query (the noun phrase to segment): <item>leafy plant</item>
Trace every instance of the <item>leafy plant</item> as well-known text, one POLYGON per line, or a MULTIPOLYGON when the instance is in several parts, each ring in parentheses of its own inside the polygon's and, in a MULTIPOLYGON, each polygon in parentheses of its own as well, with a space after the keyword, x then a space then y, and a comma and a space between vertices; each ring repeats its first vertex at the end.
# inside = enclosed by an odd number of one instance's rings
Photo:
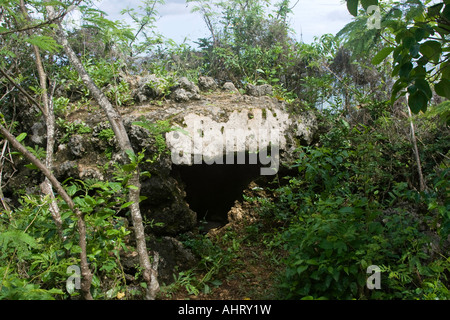
POLYGON ((77 134, 85 134, 90 133, 93 131, 92 130, 87 124, 82 121, 75 121, 73 122, 67 121, 61 118, 57 118, 56 123, 61 129, 63 131, 60 140, 61 143, 67 143, 72 135, 77 134))
MULTIPOLYGON (((413 113, 426 112, 429 103, 433 97, 432 87, 439 96, 450 99, 450 79, 448 55, 444 53, 448 51, 449 45, 448 37, 450 22, 450 4, 446 1, 435 3, 416 1, 408 1, 404 3, 394 2, 384 15, 383 20, 387 21, 382 26, 382 32, 389 31, 392 35, 393 41, 388 41, 388 46, 379 51, 372 61, 375 65, 386 59, 392 52, 392 76, 397 78, 392 91, 392 103, 400 97, 408 94, 408 105, 413 113)), ((358 13, 359 0, 347 0, 347 5, 350 12, 355 17, 358 13)), ((368 1, 360 1, 365 10, 370 5, 378 5, 379 1, 368 1)))
MULTIPOLYGON (((425 298, 432 287, 441 298, 446 297, 445 290, 440 289, 448 280, 443 268, 434 269, 429 266, 430 257, 428 248, 430 240, 418 227, 428 219, 420 219, 398 204, 406 201, 415 206, 427 204, 431 210, 437 209, 438 215, 431 215, 440 221, 448 221, 443 216, 446 211, 446 196, 442 194, 423 198, 416 192, 409 190, 405 183, 391 184, 392 174, 377 171, 385 164, 383 159, 384 137, 361 129, 362 125, 351 127, 342 119, 321 139, 323 146, 314 148, 304 147, 299 150, 299 159, 294 166, 298 171, 298 176, 290 177, 287 184, 277 189, 278 201, 266 206, 266 216, 271 212, 273 219, 284 220, 287 227, 281 231, 281 239, 288 254, 284 261, 287 270, 280 284, 282 297, 290 299, 308 298, 347 299, 389 299, 415 297, 425 298), (366 288, 366 268, 371 265, 381 266, 383 291, 371 291, 366 288), (435 196, 444 201, 445 205, 437 204, 432 200, 435 196)), ((445 265, 445 258, 434 262, 445 265)), ((438 186, 444 183, 441 179, 436 181, 438 186)))

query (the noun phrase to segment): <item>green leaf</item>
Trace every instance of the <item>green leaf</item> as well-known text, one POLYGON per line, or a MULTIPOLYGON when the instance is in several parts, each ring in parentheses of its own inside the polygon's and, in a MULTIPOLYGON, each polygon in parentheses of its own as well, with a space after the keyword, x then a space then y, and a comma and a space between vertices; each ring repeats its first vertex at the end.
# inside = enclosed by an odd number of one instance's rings
POLYGON ((20 142, 24 140, 27 135, 27 133, 23 133, 19 134, 16 138, 17 141, 20 142))
POLYGON ((393 47, 385 47, 387 48, 383 48, 382 50, 378 52, 372 60, 372 64, 376 65, 380 64, 383 60, 385 60, 388 55, 396 49, 393 47))
POLYGON ((129 201, 131 202, 127 202, 123 204, 120 208, 121 209, 127 208, 128 207, 134 203, 133 201, 129 201))
POLYGON ((61 46, 57 44, 57 43, 52 37, 40 35, 33 35, 26 39, 25 40, 25 41, 40 48, 42 50, 52 52, 56 52, 61 46))
POLYGON ((402 78, 408 78, 410 73, 411 72, 413 68, 413 64, 410 62, 406 62, 406 63, 402 65, 399 72, 399 76, 402 78))
POLYGON ((420 78, 415 80, 415 84, 418 89, 419 90, 423 92, 428 100, 429 100, 432 98, 432 94, 433 95, 428 82, 424 79, 420 79, 420 78))
POLYGON ((417 28, 414 33, 414 34, 416 41, 420 42, 421 41, 425 38, 427 37, 427 30, 426 32, 425 28, 417 28))
POLYGON ((137 162, 136 159, 137 159, 135 154, 133 150, 125 150, 125 151, 127 154, 131 163, 135 163, 137 162))
POLYGON ((442 48, 441 44, 437 41, 426 41, 425 43, 421 44, 420 49, 420 53, 430 60, 431 60, 437 63, 439 62, 441 54, 442 54, 442 48))
POLYGON ((409 94, 412 94, 416 92, 417 91, 417 87, 416 85, 412 85, 408 87, 407 90, 409 94))
POLYGON ((417 114, 421 111, 425 112, 427 108, 428 100, 428 99, 425 94, 422 90, 417 90, 415 93, 410 95, 408 99, 408 105, 413 113, 417 114))
POLYGON ((308 266, 306 266, 302 265, 304 266, 299 266, 297 269, 297 274, 299 275, 308 269, 308 266))
POLYGON ((447 97, 445 98, 450 99, 450 80, 446 79, 442 79, 439 83, 435 84, 435 86, 434 87, 437 94, 442 97, 447 97))
POLYGON ((67 188, 67 192, 70 197, 72 197, 77 191, 77 187, 76 185, 72 185, 68 187, 67 188))
POLYGON ((372 5, 378 5, 378 0, 361 0, 361 3, 364 9, 366 10, 372 5))
POLYGON ((443 3, 439 3, 439 4, 434 5, 430 7, 427 10, 429 18, 430 17, 434 17, 440 14, 441 11, 444 5, 443 3))
POLYGON ((417 42, 415 38, 416 37, 411 36, 407 36, 402 39, 402 40, 404 47, 410 50, 417 42))
POLYGON ((450 21, 450 4, 446 4, 444 9, 441 15, 444 18, 448 21, 450 21))
POLYGON ((347 0, 347 6, 348 10, 353 16, 357 16, 358 10, 358 6, 359 0, 347 0))
POLYGON ((130 163, 132 164, 126 164, 122 166, 122 169, 126 172, 131 172, 135 170, 136 168, 136 164, 134 163, 130 163))
POLYGON ((414 44, 410 49, 410 55, 414 58, 418 58, 419 56, 420 49, 420 45, 418 44, 414 44))

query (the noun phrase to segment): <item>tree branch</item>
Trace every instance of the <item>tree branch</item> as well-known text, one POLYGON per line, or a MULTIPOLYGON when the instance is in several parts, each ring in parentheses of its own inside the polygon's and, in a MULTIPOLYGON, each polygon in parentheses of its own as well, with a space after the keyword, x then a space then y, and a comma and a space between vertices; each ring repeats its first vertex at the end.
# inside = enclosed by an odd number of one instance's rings
POLYGON ((28 93, 9 76, 4 69, 0 67, 0 73, 13 85, 22 93, 36 106, 40 109, 42 113, 46 116, 47 114, 46 110, 28 93))

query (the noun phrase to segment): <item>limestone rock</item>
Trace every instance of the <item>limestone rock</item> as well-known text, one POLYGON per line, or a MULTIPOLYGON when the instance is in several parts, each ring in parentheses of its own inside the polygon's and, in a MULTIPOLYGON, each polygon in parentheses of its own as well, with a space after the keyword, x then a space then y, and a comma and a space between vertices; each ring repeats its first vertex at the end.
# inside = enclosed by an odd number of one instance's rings
POLYGON ((38 145, 44 146, 43 145, 45 144, 47 131, 46 126, 41 122, 35 122, 31 128, 32 133, 30 137, 32 142, 38 145))
POLYGON ((227 82, 223 85, 222 89, 225 91, 232 92, 238 92, 237 88, 235 86, 232 82, 227 82))
POLYGON ((258 97, 264 96, 267 95, 272 95, 273 93, 273 87, 267 84, 260 85, 256 85, 248 84, 246 90, 247 88, 247 94, 251 96, 258 97))
POLYGON ((177 272, 189 269, 196 266, 196 258, 190 250, 183 246, 183 244, 174 237, 165 236, 155 241, 151 242, 149 246, 155 251, 158 252, 160 257, 158 269, 158 275, 159 281, 168 284, 174 281, 173 275, 177 272))
POLYGON ((199 88, 203 91, 213 91, 217 89, 217 84, 213 78, 212 77, 204 76, 200 76, 198 80, 199 88))
POLYGON ((177 102, 186 102, 190 100, 200 100, 201 96, 200 95, 200 91, 199 87, 185 77, 181 77, 178 82, 179 84, 171 94, 171 98, 175 100, 177 102))
POLYGON ((165 94, 162 87, 164 79, 159 78, 153 74, 140 78, 137 82, 135 90, 134 88, 133 96, 136 101, 140 103, 146 102, 149 100, 161 98, 165 94))
POLYGON ((172 94, 172 98, 177 102, 185 102, 189 101, 191 96, 186 90, 182 88, 177 88, 172 94))
POLYGON ((62 163, 56 166, 55 170, 55 174, 58 179, 63 180, 64 180, 69 177, 73 177, 77 175, 77 165, 76 161, 67 160, 62 163))
POLYGON ((83 137, 80 135, 72 135, 69 140, 68 144, 67 144, 69 152, 76 158, 81 158, 86 150, 83 144, 83 137))

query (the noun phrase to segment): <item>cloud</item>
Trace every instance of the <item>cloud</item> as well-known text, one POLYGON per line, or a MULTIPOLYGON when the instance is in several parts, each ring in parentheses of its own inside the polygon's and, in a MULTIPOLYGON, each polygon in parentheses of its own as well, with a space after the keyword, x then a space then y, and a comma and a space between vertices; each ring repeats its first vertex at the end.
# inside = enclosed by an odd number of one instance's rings
MULTIPOLYGON (((297 40, 300 40, 300 35, 302 34, 303 41, 309 43, 313 41, 314 36, 320 36, 326 33, 336 33, 351 21, 352 17, 348 12, 346 7, 342 0, 299 0, 298 4, 293 10, 293 15, 291 15, 291 27, 295 31, 297 40)), ((190 12, 195 4, 187 4, 185 0, 166 0, 165 5, 159 5, 157 9, 160 17, 157 20, 156 24, 158 31, 168 38, 181 42, 187 36, 193 40, 197 40, 198 38, 208 36, 208 32, 200 14, 190 12)), ((141 4, 141 0, 100 0, 97 5, 102 10, 106 12, 111 20, 124 20, 129 23, 131 21, 121 14, 120 11, 128 7, 138 10, 138 8, 141 4)))
POLYGON ((319 37, 324 34, 329 33, 335 34, 340 30, 348 23, 352 20, 352 16, 348 12, 346 6, 339 0, 319 0, 309 1, 301 0, 293 10, 292 23, 292 27, 295 31, 297 40, 303 39, 304 42, 309 43, 313 41, 314 37, 319 37))
POLYGON ((179 3, 180 0, 176 0, 178 1, 172 1, 158 7, 158 12, 160 16, 181 15, 189 15, 191 12, 191 7, 189 7, 183 2, 184 3, 179 3))

